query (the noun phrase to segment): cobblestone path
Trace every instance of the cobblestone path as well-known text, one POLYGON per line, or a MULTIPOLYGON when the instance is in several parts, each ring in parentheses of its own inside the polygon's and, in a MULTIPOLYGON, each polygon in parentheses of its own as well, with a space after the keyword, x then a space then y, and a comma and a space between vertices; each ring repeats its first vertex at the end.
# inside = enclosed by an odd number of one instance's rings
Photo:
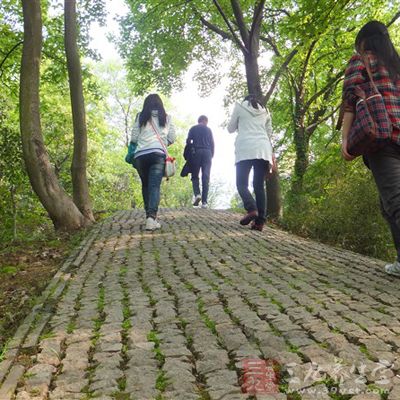
POLYGON ((162 230, 154 233, 143 231, 143 212, 122 212, 96 226, 81 246, 64 264, 11 341, 0 365, 0 399, 37 400, 85 399, 122 400, 175 399, 179 400, 292 399, 350 399, 357 400, 400 399, 400 380, 396 375, 400 368, 400 318, 399 279, 387 277, 382 271, 383 262, 295 237, 275 229, 256 232, 238 224, 238 215, 229 212, 208 210, 163 210, 161 214, 162 230), (257 372, 264 370, 262 379, 257 379, 257 372))

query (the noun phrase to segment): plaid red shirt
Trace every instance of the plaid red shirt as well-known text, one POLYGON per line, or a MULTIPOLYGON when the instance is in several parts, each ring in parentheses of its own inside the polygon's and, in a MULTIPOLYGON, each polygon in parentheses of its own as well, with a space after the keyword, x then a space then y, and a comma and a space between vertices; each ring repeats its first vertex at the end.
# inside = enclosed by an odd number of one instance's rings
MULTIPOLYGON (((377 58, 371 52, 366 52, 370 63, 370 67, 374 81, 380 93, 382 94, 386 108, 393 126, 393 130, 391 140, 400 145, 400 78, 393 82, 390 77, 388 70, 383 66, 378 64, 377 58)), ((357 53, 352 56, 346 69, 343 87, 343 97, 345 104, 344 110, 355 113, 355 106, 357 98, 354 93, 355 86, 369 81, 369 77, 361 56, 357 53)))

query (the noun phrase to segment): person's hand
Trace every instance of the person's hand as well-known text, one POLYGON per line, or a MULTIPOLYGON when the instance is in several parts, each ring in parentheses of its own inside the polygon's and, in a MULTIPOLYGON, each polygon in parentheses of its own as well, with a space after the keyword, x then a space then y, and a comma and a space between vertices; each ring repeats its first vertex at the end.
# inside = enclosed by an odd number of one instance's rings
POLYGON ((342 144, 341 148, 342 156, 346 161, 350 161, 356 158, 356 156, 351 155, 347 150, 347 141, 343 141, 342 144))
POLYGON ((277 170, 277 164, 276 159, 274 153, 272 156, 272 172, 276 172, 277 170))
POLYGON ((277 172, 277 166, 276 159, 274 155, 272 155, 272 163, 269 165, 265 175, 265 179, 268 180, 273 176, 273 174, 277 172))

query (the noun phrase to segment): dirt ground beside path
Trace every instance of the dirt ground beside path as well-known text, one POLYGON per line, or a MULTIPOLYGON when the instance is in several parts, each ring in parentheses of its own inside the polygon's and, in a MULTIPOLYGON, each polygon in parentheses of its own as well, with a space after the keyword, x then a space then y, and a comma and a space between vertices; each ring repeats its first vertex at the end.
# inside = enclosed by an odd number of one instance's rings
POLYGON ((1 360, 3 348, 23 319, 29 313, 33 306, 36 298, 44 289, 70 251, 69 241, 65 238, 55 239, 44 241, 37 241, 26 243, 17 242, 0 249, 0 360, 1 360))

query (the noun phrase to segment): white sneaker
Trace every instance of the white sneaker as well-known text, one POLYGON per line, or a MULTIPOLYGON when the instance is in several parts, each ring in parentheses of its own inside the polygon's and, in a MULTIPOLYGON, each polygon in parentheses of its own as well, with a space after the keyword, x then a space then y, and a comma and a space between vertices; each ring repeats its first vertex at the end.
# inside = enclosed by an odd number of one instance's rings
POLYGON ((206 203, 202 203, 201 208, 206 209, 208 208, 208 204, 206 203))
POLYGON ((389 264, 385 265, 385 270, 387 274, 395 276, 400 277, 400 263, 399 261, 395 261, 393 264, 389 264))
POLYGON ((201 200, 201 195, 199 194, 194 196, 193 197, 193 206, 196 207, 198 206, 201 200))
POLYGON ((150 217, 146 219, 146 225, 145 229, 149 231, 153 231, 161 228, 161 224, 155 219, 151 217, 150 217))

